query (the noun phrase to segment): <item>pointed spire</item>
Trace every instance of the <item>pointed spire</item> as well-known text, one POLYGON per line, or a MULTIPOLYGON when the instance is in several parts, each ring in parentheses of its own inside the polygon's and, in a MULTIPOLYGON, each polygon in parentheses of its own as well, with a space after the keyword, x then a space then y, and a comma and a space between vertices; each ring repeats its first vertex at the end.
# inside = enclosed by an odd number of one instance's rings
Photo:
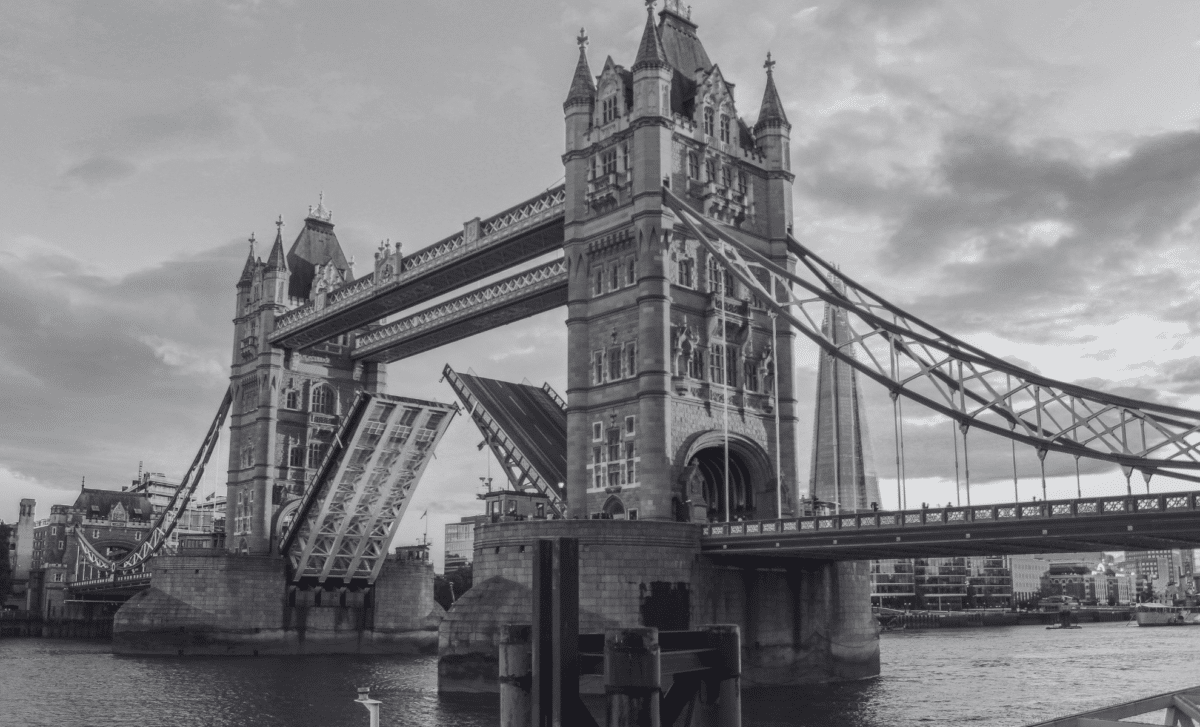
POLYGON ((646 0, 647 10, 647 19, 640 45, 632 70, 636 72, 644 68, 660 68, 668 65, 664 48, 653 19, 653 12, 655 0, 646 0))
POLYGON ((271 249, 267 263, 267 271, 287 271, 286 255, 284 251, 282 237, 282 228, 284 224, 281 214, 276 221, 277 231, 277 235, 271 249))
POLYGON ((764 65, 767 75, 767 82, 758 118, 755 127, 756 131, 767 126, 782 126, 790 128, 784 109, 773 79, 773 68, 777 63, 772 59, 769 51, 764 65))
POLYGON ((596 91, 593 77, 587 60, 586 49, 589 40, 583 28, 581 28, 577 41, 580 51, 579 57, 568 95, 563 108, 576 103, 593 103, 596 91))
POLYGON ((243 283, 249 283, 252 279, 256 263, 256 252, 255 248, 256 244, 254 233, 252 232, 249 238, 249 253, 239 280, 239 286, 243 283))

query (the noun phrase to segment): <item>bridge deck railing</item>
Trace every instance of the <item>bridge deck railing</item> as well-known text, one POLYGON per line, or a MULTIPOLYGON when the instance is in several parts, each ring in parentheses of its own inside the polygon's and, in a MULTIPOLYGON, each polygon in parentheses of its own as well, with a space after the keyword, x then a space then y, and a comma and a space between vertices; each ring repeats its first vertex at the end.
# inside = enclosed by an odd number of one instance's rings
POLYGON ((706 524, 701 535, 708 537, 736 537, 798 534, 802 532, 852 529, 859 530, 942 526, 969 522, 984 523, 1130 515, 1141 512, 1200 511, 1200 492, 1176 492, 1171 493, 1114 496, 1021 503, 1012 503, 896 511, 877 511, 833 514, 769 520, 706 524))
POLYGON ((151 574, 147 572, 140 572, 136 573, 116 573, 110 576, 74 581, 67 584, 68 588, 75 590, 102 587, 108 587, 132 585, 137 585, 150 582, 151 574))

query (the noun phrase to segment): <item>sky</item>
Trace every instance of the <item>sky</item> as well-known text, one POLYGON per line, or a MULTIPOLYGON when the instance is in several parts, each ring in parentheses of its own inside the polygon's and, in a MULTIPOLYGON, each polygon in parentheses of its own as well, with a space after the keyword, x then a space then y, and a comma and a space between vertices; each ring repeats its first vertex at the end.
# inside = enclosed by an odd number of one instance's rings
MULTIPOLYGON (((0 519, 15 520, 20 497, 36 497, 41 518, 53 503, 71 503, 84 476, 89 487, 120 488, 144 468, 178 478, 190 463, 228 383, 235 287, 251 232, 268 241, 281 214, 289 243, 322 191, 344 250, 365 269, 380 239, 391 238, 413 251, 556 184, 562 176, 562 106, 578 55, 574 36, 585 26, 594 73, 608 56, 630 67, 646 16, 642 2, 466 2, 451 0, 323 5, 280 1, 35 3, 0 0, 0 135, 5 141, 0 176, 0 519)), ((710 56, 734 84, 739 112, 752 125, 766 79, 761 65, 769 49, 792 128, 795 228, 799 240, 880 294, 960 338, 1047 376, 1175 405, 1200 408, 1199 268, 1200 130, 1200 6, 1190 2, 818 2, 694 0, 693 18, 710 56)), ((439 374, 444 363, 492 377, 565 387, 565 312, 560 309, 390 366, 392 393, 453 401, 439 374)), ((396 544, 430 535, 439 564, 443 525, 480 510, 476 495, 490 464, 474 425, 460 417, 451 427, 415 496, 396 544)), ((939 502, 956 498, 950 422, 909 408, 905 422, 908 500, 939 502)), ((1013 484, 1009 444, 971 441, 973 501, 1010 501, 1013 484)), ((865 388, 885 507, 896 500, 890 402, 884 391, 865 388)), ((1086 493, 1124 492, 1119 471, 1084 463, 1081 479, 1086 493)), ((1047 458, 1051 497, 1075 491, 1074 461, 1047 458)), ((1041 490, 1033 451, 1017 451, 1022 498, 1041 490)), ((813 390, 817 354, 803 342, 797 350, 800 391, 813 390)), ((807 458, 812 407, 805 401, 799 444, 807 458)), ((201 494, 223 486, 213 467, 201 494)), ((1181 490, 1182 484, 1157 479, 1151 487, 1181 490)))

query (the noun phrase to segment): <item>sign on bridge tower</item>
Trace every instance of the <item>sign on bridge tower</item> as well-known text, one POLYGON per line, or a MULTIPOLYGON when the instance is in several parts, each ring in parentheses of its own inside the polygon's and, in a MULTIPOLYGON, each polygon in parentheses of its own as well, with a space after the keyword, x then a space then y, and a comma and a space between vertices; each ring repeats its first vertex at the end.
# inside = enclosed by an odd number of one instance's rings
POLYGON ((268 339, 279 315, 309 302, 322 306, 329 291, 354 277, 334 232, 330 214, 322 204, 311 210, 289 252, 284 254, 281 220, 277 222, 277 234, 266 262, 255 255, 254 240, 238 285, 231 377, 232 394, 228 481, 227 546, 230 551, 255 554, 277 553, 278 516, 284 506, 298 499, 317 472, 341 422, 359 390, 380 393, 386 384, 384 364, 352 361, 350 354, 356 332, 345 333, 297 352, 270 345, 268 339))
POLYGON ((594 83, 586 55, 586 35, 580 33, 580 56, 564 108, 566 123, 565 251, 568 267, 568 500, 571 516, 682 520, 764 517, 777 514, 777 475, 782 473, 785 509, 794 498, 797 477, 796 420, 791 329, 781 321, 775 336, 765 307, 688 235, 662 201, 665 184, 695 209, 731 225, 746 243, 782 266, 795 267, 786 242, 792 221, 788 141, 790 129, 767 65, 767 88, 755 127, 738 115, 733 86, 709 59, 687 10, 677 2, 667 2, 656 23, 651 6, 634 64, 629 70, 608 58, 594 83))

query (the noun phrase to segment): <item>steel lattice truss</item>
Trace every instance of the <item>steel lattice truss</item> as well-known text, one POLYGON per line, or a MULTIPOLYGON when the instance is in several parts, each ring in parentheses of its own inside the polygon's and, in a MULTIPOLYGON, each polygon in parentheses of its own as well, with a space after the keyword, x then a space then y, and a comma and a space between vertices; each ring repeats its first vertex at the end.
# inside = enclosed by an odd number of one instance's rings
POLYGON ((281 550, 288 555, 294 580, 314 577, 323 583, 330 578, 347 582, 355 578, 374 582, 420 477, 434 453, 435 448, 458 409, 452 405, 381 394, 359 394, 315 478, 304 493, 295 521, 283 535, 281 550))
POLYGON ((388 304, 387 299, 398 291, 413 287, 415 281, 427 277, 435 270, 458 266, 466 260, 477 259, 477 264, 462 273, 462 282, 469 282, 561 246, 561 233, 538 236, 535 232, 556 221, 561 224, 565 207, 565 187, 560 185, 489 218, 468 224, 463 231, 404 257, 397 275, 377 281, 371 273, 330 292, 322 306, 309 302, 280 316, 270 337, 271 343, 294 348, 315 343, 361 325, 358 321, 326 330, 318 324, 320 330, 306 334, 300 332, 322 321, 333 320, 359 306, 370 306, 376 320, 412 303, 409 299, 388 304))
POLYGON ((514 275, 400 319, 357 338, 352 356, 356 359, 392 362, 462 338, 477 332, 462 324, 465 320, 485 317, 488 330, 566 304, 567 270, 565 259, 560 258, 514 275), (423 345, 412 343, 423 336, 431 339, 423 345))
POLYGON ((232 387, 226 392, 202 444, 184 478, 141 546, 120 560, 114 561, 98 551, 82 534, 77 537, 81 551, 90 564, 106 572, 129 572, 141 568, 146 561, 161 549, 185 512, 191 497, 202 478, 206 466, 218 443, 219 435, 232 403, 232 387))
MULTIPOLYGON (((515 489, 523 489, 525 485, 529 485, 548 498, 550 507, 558 518, 566 518, 566 504, 557 489, 537 469, 517 444, 512 440, 487 409, 471 391, 461 377, 447 364, 443 370, 444 377, 466 408, 472 420, 476 424, 499 463, 503 466, 515 489)), ((547 383, 542 387, 565 412, 565 403, 547 383)))
POLYGON ((793 273, 750 247, 735 231, 702 216, 665 188, 664 201, 686 228, 734 276, 749 287, 774 315, 778 315, 829 353, 887 388, 892 398, 902 396, 956 420, 965 435, 973 427, 1036 447, 1040 459, 1051 451, 1117 463, 1128 476, 1136 468, 1147 477, 1157 472, 1181 479, 1200 482, 1192 472, 1200 468, 1200 412, 1135 400, 1049 379, 1016 366, 949 335, 898 308, 845 275, 789 236, 789 248, 813 279, 793 273), (823 333, 821 324, 826 304, 844 310, 850 323, 851 339, 837 344, 823 333))

